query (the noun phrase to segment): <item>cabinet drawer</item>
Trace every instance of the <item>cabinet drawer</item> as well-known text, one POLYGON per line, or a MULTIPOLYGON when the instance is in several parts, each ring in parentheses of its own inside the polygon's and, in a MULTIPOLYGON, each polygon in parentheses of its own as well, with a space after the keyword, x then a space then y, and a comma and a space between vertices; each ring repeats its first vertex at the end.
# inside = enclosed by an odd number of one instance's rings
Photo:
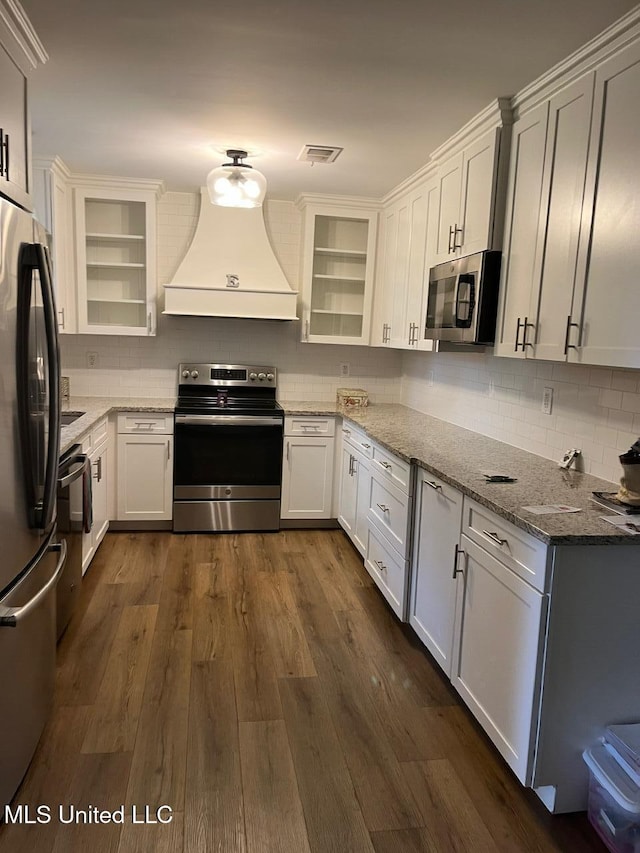
POLYGON ((409 463, 405 462, 374 443, 373 454, 374 470, 378 471, 382 474, 392 483, 406 494, 410 493, 411 471, 411 467, 409 463))
POLYGON ((390 484, 383 481, 377 471, 373 470, 369 488, 368 517, 369 523, 376 525, 403 557, 407 555, 407 538, 409 514, 408 510, 409 498, 398 489, 390 484))
POLYGON ((536 589, 542 592, 546 591, 548 546, 536 539, 486 508, 466 496, 464 500, 463 525, 462 532, 499 560, 536 589))
POLYGON ((335 419, 330 417, 315 417, 287 416, 285 419, 285 435, 333 436, 335 431, 335 419))
POLYGON ((374 445, 372 441, 365 432, 347 423, 343 423, 342 431, 344 441, 351 445, 356 449, 363 453, 368 458, 372 458, 374 445))
POLYGON ((118 433, 143 434, 152 433, 169 434, 173 434, 173 415, 168 413, 149 414, 131 413, 117 415, 117 429, 118 433))
POLYGON ((373 527, 369 526, 367 537, 367 557, 365 561, 365 567, 391 606, 393 610, 401 619, 405 620, 405 604, 408 573, 408 561, 404 561, 382 534, 373 527))

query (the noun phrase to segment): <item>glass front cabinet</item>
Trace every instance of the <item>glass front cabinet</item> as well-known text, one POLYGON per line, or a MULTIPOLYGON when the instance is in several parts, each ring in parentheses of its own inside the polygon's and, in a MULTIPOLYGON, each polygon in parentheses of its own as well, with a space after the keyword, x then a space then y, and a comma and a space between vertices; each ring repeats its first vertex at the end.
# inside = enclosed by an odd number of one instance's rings
POLYGON ((155 335, 157 278, 156 267, 156 193, 152 190, 141 190, 83 186, 75 189, 78 326, 78 333, 148 336, 155 335))
POLYGON ((308 342, 364 345, 369 344, 373 288, 373 277, 378 211, 374 206, 340 205, 333 200, 331 204, 303 202, 302 297, 302 341, 308 342))

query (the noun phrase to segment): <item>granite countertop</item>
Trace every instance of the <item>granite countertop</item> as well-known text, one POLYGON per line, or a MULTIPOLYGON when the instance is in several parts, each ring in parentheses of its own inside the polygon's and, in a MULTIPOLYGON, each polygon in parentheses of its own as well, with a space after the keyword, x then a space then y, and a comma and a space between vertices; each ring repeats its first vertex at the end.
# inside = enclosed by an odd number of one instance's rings
POLYGON ((97 423, 101 419, 113 411, 164 412, 174 412, 175 398, 147 398, 141 399, 102 397, 72 397, 69 402, 64 404, 62 411, 84 412, 84 414, 70 425, 61 427, 60 454, 64 453, 74 444, 80 441, 97 423))
POLYGON ((342 413, 343 417, 364 429, 370 437, 406 461, 419 465, 540 540, 553 545, 640 544, 640 537, 617 529, 601 520, 601 516, 614 515, 612 511, 597 506, 590 500, 592 491, 616 491, 618 485, 588 474, 561 470, 555 462, 455 425, 437 419, 403 406, 379 404, 342 413), (581 508, 581 512, 538 516, 522 508, 547 504, 558 504, 581 508), (495 470, 517 477, 516 483, 486 483, 481 471, 495 470))
MULTIPOLYGON (((590 499, 592 491, 616 491, 617 484, 575 471, 564 471, 553 461, 397 404, 374 404, 364 408, 344 409, 328 401, 279 401, 287 416, 340 416, 360 427, 374 440, 405 461, 419 465, 540 540, 553 545, 601 545, 621 544, 640 545, 640 538, 615 528, 600 518, 613 512, 595 505, 590 499), (538 516, 522 508, 545 504, 562 504, 580 508, 581 512, 538 516), (494 469, 516 477, 518 482, 487 484, 481 472, 494 469)), ((113 411, 173 412, 176 398, 121 398, 73 397, 65 410, 86 412, 83 416, 61 431, 61 453, 89 432, 101 418, 113 411)))

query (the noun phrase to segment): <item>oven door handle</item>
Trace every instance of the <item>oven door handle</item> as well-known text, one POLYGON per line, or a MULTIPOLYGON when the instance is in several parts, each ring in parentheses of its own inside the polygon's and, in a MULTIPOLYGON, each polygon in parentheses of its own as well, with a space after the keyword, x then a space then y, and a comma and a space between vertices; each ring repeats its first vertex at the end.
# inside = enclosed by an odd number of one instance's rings
POLYGON ((249 416, 223 415, 218 416, 212 415, 176 415, 175 420, 176 424, 200 426, 283 426, 283 418, 275 417, 249 416))

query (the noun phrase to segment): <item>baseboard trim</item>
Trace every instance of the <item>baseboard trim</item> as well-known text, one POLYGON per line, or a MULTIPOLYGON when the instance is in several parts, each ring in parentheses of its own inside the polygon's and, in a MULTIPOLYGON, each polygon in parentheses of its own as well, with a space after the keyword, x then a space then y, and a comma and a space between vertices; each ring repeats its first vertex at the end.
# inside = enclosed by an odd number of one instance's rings
POLYGON ((109 526, 109 531, 156 531, 167 530, 172 531, 173 520, 143 521, 119 521, 110 521, 109 526))
POLYGON ((337 519, 334 518, 330 519, 280 519, 280 529, 334 529, 339 527, 337 519))

